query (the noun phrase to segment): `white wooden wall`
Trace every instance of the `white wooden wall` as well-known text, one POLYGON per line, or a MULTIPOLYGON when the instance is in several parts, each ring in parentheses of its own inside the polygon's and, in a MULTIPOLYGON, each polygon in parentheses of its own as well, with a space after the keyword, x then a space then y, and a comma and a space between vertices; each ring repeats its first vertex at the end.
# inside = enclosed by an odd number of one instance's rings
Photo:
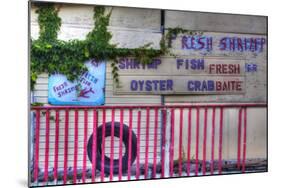
MULTIPOLYGON (((113 37, 111 41, 113 45, 118 43, 118 47, 134 48, 142 46, 152 41, 153 43, 152 47, 159 48, 159 42, 161 38, 160 25, 160 10, 141 9, 131 8, 126 8, 114 7, 112 13, 109 26, 109 29, 112 33, 113 37)), ((94 6, 74 5, 62 5, 60 8, 59 15, 62 20, 62 25, 59 33, 58 38, 63 40, 76 39, 84 39, 86 35, 93 27, 93 13, 94 6)), ((160 104, 160 96, 142 96, 136 95, 134 96, 130 95, 126 96, 126 95, 119 96, 113 95, 113 82, 112 80, 110 63, 107 63, 106 78, 106 86, 105 105, 114 105, 121 104, 119 105, 142 104, 160 104)), ((47 93, 48 85, 48 74, 42 74, 38 78, 34 93, 35 102, 47 103, 48 91, 47 93)), ((35 39, 38 38, 39 30, 37 19, 37 15, 35 12, 36 7, 32 7, 31 12, 31 38, 35 39)), ((111 10, 110 6, 107 11, 111 10)))
MULTIPOLYGON (((159 40, 161 39, 160 24, 160 10, 143 9, 114 7, 110 21, 109 30, 113 33, 112 43, 116 44, 120 47, 127 47, 132 48, 141 46, 149 42, 153 42, 153 48, 159 48, 159 40)), ((215 15, 187 12, 187 13, 167 11, 166 16, 166 27, 174 27, 178 26, 190 29, 221 32, 235 32, 250 33, 258 35, 264 35, 266 31, 265 28, 266 20, 262 17, 233 16, 227 15, 228 18, 221 19, 225 15, 215 15), (202 26, 210 23, 210 19, 214 26, 212 27, 202 26), (243 29, 238 31, 232 28, 238 28, 243 29), (192 19, 190 15, 195 15, 192 19), (255 25, 248 26, 253 23, 255 25)), ((59 34, 59 38, 63 40, 76 39, 84 39, 86 35, 93 27, 93 6, 79 5, 60 5, 60 10, 59 15, 62 19, 62 25, 59 34)), ((258 109, 250 109, 248 113, 247 158, 266 158, 266 128, 266 108, 260 108, 258 109)), ((110 65, 108 62, 106 72, 106 86, 105 105, 112 105, 161 104, 161 96, 152 95, 113 95, 113 83, 110 69, 110 65)), ((231 109, 225 111, 224 128, 223 155, 224 159, 236 159, 237 137, 237 110, 231 109)), ((37 80, 34 93, 35 102, 48 103, 48 74, 41 74, 37 80)), ((195 97, 197 96, 165 96, 166 104, 171 104, 187 102, 200 98, 205 101, 205 96, 195 97)), ((36 7, 32 7, 31 12, 31 37, 34 39, 38 38, 39 29, 37 21, 37 15, 35 12, 36 7)), ((82 121, 79 125, 79 143, 83 141, 83 133, 81 132, 83 128, 83 115, 81 112, 79 117, 82 121)), ((202 138, 203 126, 203 117, 201 112, 200 121, 200 138, 202 138)), ((192 131, 192 155, 194 155, 195 135, 192 131)), ((142 136, 145 132, 145 114, 142 117, 142 136)), ((40 151, 41 156, 40 161, 44 160, 42 153, 44 149, 44 140, 40 140, 42 148, 40 151)), ((175 159, 177 158, 178 138, 176 135, 175 140, 175 159)), ((50 140, 53 141, 54 127, 54 122, 51 122, 51 135, 50 140)), ((151 133, 149 145, 149 151, 152 151, 153 142, 153 138, 151 133)), ((184 133, 183 138, 187 138, 186 131, 187 122, 185 118, 184 123, 184 133)), ((124 123, 128 125, 128 110, 124 115, 124 123)), ((134 131, 136 134, 136 125, 135 127, 136 116, 134 111, 133 122, 134 120, 134 131)), ((207 157, 209 160, 210 142, 208 140, 207 157)), ((41 126, 40 133, 44 139, 44 128, 41 126)), ((62 135, 59 136, 63 142, 63 126, 60 131, 62 135)), ((154 115, 151 111, 151 126, 154 122, 153 119, 154 115)), ((83 152, 82 148, 82 144, 79 144, 79 153, 83 152)), ((73 112, 70 115, 70 122, 73 123, 73 112)), ((176 125, 178 125, 178 112, 176 112, 176 125)), ((93 117, 89 114, 89 123, 90 125, 93 117)), ((202 158, 202 150, 199 150, 199 157, 202 158)), ((69 129, 71 135, 73 135, 73 127, 69 129)), ((179 127, 175 127, 175 132, 179 133, 179 127)), ((88 133, 92 132, 92 128, 89 125, 88 133)), ((202 139, 199 140, 200 148, 202 148, 202 139)), ((155 132, 152 125, 149 132, 155 132)), ((120 118, 117 111, 116 122, 120 118)), ((266 59, 266 54, 263 54, 262 60, 266 59)), ((72 149, 69 155, 71 160, 73 149, 72 149)), ((101 125, 101 117, 99 117, 99 125, 101 125)), ((106 121, 110 121, 110 116, 108 116, 106 121)), ((207 133, 209 140, 210 138, 210 132, 207 133)), ((182 143, 186 147, 186 140, 182 143)), ((52 156, 50 156, 50 164, 52 161, 52 156)), ((72 161, 70 160, 69 165, 72 166, 72 161)), ((218 125, 215 132, 218 133, 218 125)), ((218 137, 216 137, 216 145, 218 141, 218 137)), ((54 151, 51 148, 50 155, 54 151)), ((158 160, 160 153, 158 148, 158 160)), ((207 123, 210 125, 210 118, 207 123)), ((107 12, 111 9, 107 7, 107 12)), ((60 124, 63 124, 63 118, 60 124)))
MULTIPOLYGON (((133 48, 138 47, 153 41, 153 48, 159 48, 159 42, 161 38, 160 25, 160 10, 124 8, 117 8, 115 7, 112 12, 109 28, 113 35, 112 42, 120 47, 133 48)), ((76 39, 84 39, 86 35, 93 27, 93 13, 94 6, 64 5, 60 7, 59 15, 62 20, 62 25, 59 33, 58 38, 63 40, 76 39)), ((122 95, 117 96, 113 94, 113 82, 111 74, 111 67, 109 61, 106 67, 106 84, 105 105, 109 106, 120 105, 152 104, 160 105, 160 96, 122 95)), ((34 92, 34 102, 38 102, 48 104, 48 74, 41 74, 37 79, 34 92)), ((73 168, 74 144, 74 112, 70 112, 69 139, 69 153, 68 166, 73 168)), ((79 122, 78 167, 82 167, 83 141, 84 134, 83 131, 84 124, 83 111, 79 112, 79 122)), ((64 124, 65 120, 63 110, 60 114, 60 123, 59 168, 63 168, 64 136, 64 124)), ((40 161, 39 166, 44 168, 45 134, 45 116, 42 115, 40 131, 40 161)), ((141 146, 140 150, 141 154, 140 159, 143 164, 145 160, 145 140, 146 112, 142 110, 141 127, 141 146)), ((154 138, 154 111, 150 111, 149 148, 149 163, 152 163, 154 138)), ((50 120, 50 146, 49 161, 50 167, 53 167, 54 157, 55 122, 50 120)), ((35 12, 35 7, 31 8, 31 37, 34 39, 38 38, 39 30, 37 19, 37 15, 35 12)), ((133 131, 137 135, 137 110, 133 111, 133 131)), ((92 126, 93 117, 91 111, 89 111, 89 117, 88 137, 93 133, 92 126)), ((128 114, 128 110, 124 110, 124 124, 129 125, 128 114)), ((120 113, 118 109, 115 113, 115 121, 120 121, 120 113)), ((107 110, 106 122, 111 121, 111 111, 107 110)), ((160 146, 160 125, 159 123, 158 134, 157 145, 160 146)), ((98 125, 102 125, 102 113, 100 111, 98 125)), ((110 140, 106 141, 106 152, 109 152, 110 140)), ((118 153, 119 143, 115 141, 115 153, 118 153)), ((160 147, 157 147, 157 162, 160 158, 160 147)), ((87 167, 91 167, 91 163, 87 159, 87 167)), ((51 112, 51 116, 54 116, 54 112, 51 112)), ((111 9, 107 7, 107 11, 111 9)))

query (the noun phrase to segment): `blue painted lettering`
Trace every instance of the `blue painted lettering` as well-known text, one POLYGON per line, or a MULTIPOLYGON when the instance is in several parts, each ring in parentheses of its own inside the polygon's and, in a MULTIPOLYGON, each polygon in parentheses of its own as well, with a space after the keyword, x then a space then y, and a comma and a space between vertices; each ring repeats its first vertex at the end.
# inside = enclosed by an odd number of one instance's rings
POLYGON ((257 72, 257 65, 252 63, 250 64, 246 63, 245 66, 245 72, 257 72))
POLYGON ((132 80, 130 86, 131 91, 172 91, 173 89, 173 80, 132 80))
POLYGON ((136 80, 132 80, 131 83, 130 87, 131 85, 131 90, 134 91, 136 91, 138 89, 138 85, 136 80))
POLYGON ((243 52, 247 51, 254 52, 262 52, 264 48, 264 46, 266 42, 265 38, 248 38, 230 37, 225 37, 221 39, 219 43, 219 49, 222 51, 238 51, 243 52))
POLYGON ((212 80, 205 80, 201 81, 197 80, 189 80, 187 83, 187 90, 190 91, 214 91, 214 81, 212 80))
POLYGON ((204 70, 205 64, 205 63, 204 59, 177 59, 176 61, 177 65, 177 69, 181 69, 182 68, 186 69, 199 70, 204 70))
POLYGON ((212 37, 203 36, 199 35, 194 35, 196 36, 183 36, 181 41, 182 45, 182 49, 193 50, 202 50, 211 51, 212 49, 212 37))

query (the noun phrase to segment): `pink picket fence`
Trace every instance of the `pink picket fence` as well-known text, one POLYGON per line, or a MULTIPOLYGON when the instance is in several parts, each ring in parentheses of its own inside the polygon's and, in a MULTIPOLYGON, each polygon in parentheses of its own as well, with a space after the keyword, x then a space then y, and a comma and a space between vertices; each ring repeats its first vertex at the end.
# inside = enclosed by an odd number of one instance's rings
POLYGON ((186 176, 211 175, 215 173, 219 174, 223 173, 224 158, 223 154, 224 120, 225 111, 231 109, 236 111, 237 150, 237 156, 234 161, 237 172, 245 172, 245 162, 247 158, 247 108, 267 107, 267 104, 213 104, 205 105, 200 105, 119 106, 99 106, 95 107, 83 106, 42 106, 32 107, 33 126, 32 133, 33 138, 32 143, 31 182, 35 185, 46 185, 53 181, 57 184, 114 181, 137 179, 144 179, 186 176), (214 144, 217 138, 219 144, 214 144))

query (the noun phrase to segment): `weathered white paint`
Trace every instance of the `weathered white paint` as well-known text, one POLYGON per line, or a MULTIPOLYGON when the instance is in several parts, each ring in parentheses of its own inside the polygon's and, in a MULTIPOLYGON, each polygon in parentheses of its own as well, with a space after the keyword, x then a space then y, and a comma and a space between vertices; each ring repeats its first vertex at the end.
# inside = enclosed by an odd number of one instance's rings
POLYGON ((234 14, 207 13, 202 12, 182 11, 175 11, 169 10, 165 12, 166 28, 178 27, 186 29, 204 31, 218 32, 231 33, 241 33, 262 34, 266 34, 267 30, 267 17, 263 16, 240 15, 234 14))
MULTIPOLYGON (((247 117, 247 158, 266 158, 267 154, 266 147, 267 140, 266 133, 266 109, 262 108, 254 108, 256 109, 249 108, 247 111, 248 116, 247 117)), ((232 160, 237 158, 237 147, 238 139, 237 141, 238 133, 238 117, 239 109, 235 108, 224 108, 223 127, 223 135, 222 158, 226 160, 232 160)), ((211 161, 211 152, 212 120, 212 108, 208 108, 207 121, 207 136, 206 159, 211 161)), ((194 160, 196 151, 196 109, 192 109, 191 128, 191 155, 194 160)), ((199 159, 203 159, 203 144, 204 122, 204 109, 202 108, 199 112, 200 116, 199 117, 199 159)), ((185 155, 185 160, 187 156, 188 120, 188 109, 183 110, 183 147, 182 149, 185 155)), ((174 158, 176 161, 179 157, 178 151, 179 145, 179 141, 178 137, 180 129, 179 124, 179 118, 180 114, 179 109, 175 109, 175 143, 174 147, 175 149, 174 158)), ((220 109, 216 107, 215 135, 215 159, 218 159, 219 133, 219 127, 220 109)), ((244 129, 244 122, 242 122, 241 143, 243 139, 244 129)), ((241 157, 242 155, 242 144, 241 145, 241 157)), ((174 104, 176 103, 168 103, 170 104, 174 104)), ((243 121, 243 114, 242 119, 243 121)))
MULTIPOLYGON (((251 36, 259 34, 266 35, 266 17, 247 16, 186 12, 176 13, 173 11, 166 11, 166 28, 179 26, 192 30, 200 30, 209 31, 211 35, 243 36, 249 36, 241 33, 252 33, 251 36), (240 34, 229 34, 236 32, 240 34)), ((160 30, 160 10, 155 10, 128 8, 114 8, 112 14, 109 28, 113 35, 111 43, 118 43, 118 47, 139 47, 149 42, 153 42, 153 47, 159 48, 159 41, 161 37, 160 30)), ((258 101, 262 101, 266 102, 266 58, 267 54, 264 52, 260 54, 234 54, 229 56, 233 56, 245 57, 247 62, 252 63, 259 63, 258 72, 247 74, 247 89, 252 95, 233 95, 223 96, 219 95, 205 96, 189 96, 183 95, 165 96, 166 104, 174 104, 177 102, 202 102, 206 101, 223 102, 229 101, 234 102, 243 102, 250 98, 253 102, 258 101), (262 78, 264 82, 260 82, 256 89, 255 85, 262 78)), ((64 40, 75 39, 83 39, 93 26, 92 15, 93 6, 77 5, 61 5, 59 14, 62 19, 62 26, 59 34, 59 38, 64 40)), ((266 158, 266 143, 267 139, 266 134, 266 108, 248 109, 247 154, 247 158, 266 158)), ((113 82, 110 72, 111 67, 107 63, 106 86, 106 105, 157 104, 161 103, 160 96, 156 96, 148 95, 144 96, 138 95, 114 95, 113 90, 113 82)), ((237 150, 237 109, 225 110, 223 146, 223 159, 235 159, 237 150)), ((47 104, 48 74, 41 74, 37 80, 34 93, 35 102, 41 102, 47 104)), ((31 8, 31 37, 35 39, 38 38, 38 31, 37 16, 35 13, 35 7, 31 8)), ((60 122, 60 138, 59 159, 62 161, 64 125, 64 118, 60 122)), ((44 158, 43 155, 45 129, 41 126, 40 134, 42 135, 40 142, 40 166, 42 167, 44 158)), ((190 52, 179 50, 175 47, 179 45, 177 41, 173 41, 174 52, 180 55, 193 56, 199 55, 195 52, 190 52)), ((79 112, 79 118, 81 121, 79 125, 79 143, 83 142, 83 113, 79 112)), ((183 139, 184 137, 183 146, 187 146, 187 116, 185 111, 184 118, 183 139)), ((192 134, 191 156, 195 157, 195 130, 193 126, 192 134)), ((211 133, 208 128, 207 139, 207 159, 210 159, 210 137, 211 133)), ((68 166, 73 166, 73 146, 71 143, 69 147, 70 150, 68 166)), ((145 135, 145 113, 143 110, 141 126, 142 130, 141 134, 145 135)), ((200 138, 202 138, 203 122, 203 112, 200 110, 200 138)), ((73 111, 70 115, 71 126, 69 134, 73 135, 74 131, 73 127, 74 119, 73 111)), ((54 122, 51 121, 50 141, 54 141, 54 122)), ((175 154, 174 159, 178 158, 178 137, 175 137, 175 154)), ((151 157, 153 139, 150 135, 149 148, 149 157, 151 157)), ((50 148, 50 154, 49 165, 53 164, 53 148, 50 148)), ((133 122, 133 129, 136 134, 136 116, 134 111, 133 122)), ((199 158, 202 159, 202 139, 200 139, 199 154, 199 158)), ((176 109, 175 125, 179 125, 178 111, 176 109)), ((228 56, 230 54, 216 53, 211 56, 228 56)), ((151 127, 150 132, 153 133, 153 127, 154 119, 150 118, 151 127)), ((219 134, 218 123, 218 118, 217 118, 215 135, 219 134)), ((128 111, 124 115, 125 118, 124 123, 128 124, 128 111)), ((79 155, 78 167, 82 165, 82 155, 79 155)), ((195 112, 192 112, 192 124, 195 125, 195 112)), ((92 123, 92 119, 91 112, 89 112, 89 125, 92 123)), ((79 144, 79 154, 83 151, 82 144, 79 144)), ((178 135, 179 127, 175 127, 175 134, 178 135)), ((218 144, 218 137, 216 136, 215 139, 216 149, 218 144)), ((101 114, 100 112, 98 125, 101 125, 101 114)), ((87 132, 92 133, 92 128, 90 125, 87 132)), ((107 114, 106 121, 110 121, 110 115, 107 114)), ((118 114, 114 120, 119 121, 120 116, 118 114)), ((208 118, 212 114, 209 109, 208 118)), ((218 109, 215 117, 219 117, 218 109)), ((59 167, 62 167, 63 163, 59 162, 59 167)), ((44 123, 44 117, 42 117, 42 126, 44 123)), ((208 120, 208 126, 210 126, 210 117, 208 120)), ((216 151, 215 157, 217 160, 218 154, 216 151)), ((69 142, 74 139, 72 135, 69 142)), ((62 118, 64 112, 60 112, 62 118)), ((155 116, 151 111, 151 117, 155 116)), ((144 152, 144 146, 140 149, 144 152)), ((87 166, 91 166, 88 160, 87 166)), ((158 150, 158 161, 160 150, 158 150)), ((54 116, 54 111, 50 113, 54 116)), ((141 155, 142 160, 145 155, 141 155)), ((183 149, 186 155, 186 149, 183 149)), ((156 142, 160 144, 160 140, 156 142)))
MULTIPOLYGON (((82 168, 83 161, 83 157, 84 129, 84 111, 80 110, 78 112, 78 122, 79 120, 78 129, 78 162, 77 164, 78 168, 82 168)), ((68 135, 69 133, 68 142, 69 143, 68 150, 68 167, 73 167, 74 157, 74 111, 69 111, 69 124, 68 135)), ((59 159, 58 168, 63 170, 64 148, 64 137, 65 133, 64 124, 65 124, 64 111, 60 111, 59 114, 60 118, 59 125, 59 159)), ((40 140, 39 149, 39 165, 41 168, 44 167, 45 162, 45 140, 46 130, 44 126, 46 122, 45 115, 41 114, 40 140)), ((146 136, 146 111, 141 109, 142 116, 140 138, 140 154, 140 163, 144 164, 145 160, 146 136)), ((55 150, 54 146, 55 138, 55 120, 50 120, 49 154, 49 158, 50 170, 53 166, 54 162, 54 154, 55 150)), ((149 147, 148 162, 151 163, 153 162, 154 131, 154 118, 150 118, 150 126, 149 143, 148 141, 149 147)), ((88 114, 88 130, 87 128, 88 136, 87 141, 90 136, 93 132, 93 111, 89 109, 88 114)), ((110 157, 110 139, 106 139, 105 148, 105 154, 110 157)), ((124 124, 128 126, 129 124, 129 111, 125 109, 124 114, 124 124)), ((114 142, 114 147, 115 157, 119 157, 119 142, 114 142)), ((106 110, 106 122, 111 122, 111 110, 106 110)), ((132 127, 135 134, 137 134, 137 123, 136 118, 134 118, 132 127)), ((115 121, 120 122, 120 110, 115 110, 115 121)), ((102 111, 99 111, 98 116, 98 126, 102 125, 102 111)), ((160 147, 157 147, 157 162, 161 161, 160 160, 160 147)), ((87 168, 90 168, 92 165, 87 156, 87 168)), ((51 110, 50 113, 50 117, 55 117, 55 111, 51 110)), ((150 117, 154 117, 154 111, 150 110, 150 117)), ((160 146, 160 136, 158 136, 157 145, 160 146)), ((134 110, 132 115, 136 116, 138 110, 134 110)), ((160 129, 158 129, 156 134, 160 135, 160 129)), ((160 123, 158 126, 160 127, 160 123)))
MULTIPOLYGON (((160 25, 160 10, 141 9, 131 8, 111 7, 106 8, 106 12, 112 11, 110 22, 108 28, 112 33, 111 44, 117 44, 117 47, 124 48, 136 48, 144 45, 148 43, 152 43, 151 47, 159 49, 159 42, 161 38, 160 25)), ((85 39, 87 33, 91 31, 94 26, 93 16, 94 12, 94 6, 76 5, 62 5, 56 7, 60 10, 58 15, 60 16, 62 23, 61 28, 58 34, 58 38, 62 40, 81 39, 85 39)), ((35 13, 36 7, 33 7, 31 13, 31 36, 33 39, 37 39, 39 35, 39 28, 37 20, 37 14, 35 13)))
MULTIPOLYGON (((225 37, 248 38, 259 38, 261 37, 267 40, 265 35, 241 34, 226 33, 210 32, 204 32, 202 36, 207 36, 213 38, 213 50, 209 51, 203 50, 194 50, 182 49, 182 45, 181 40, 183 35, 179 35, 172 43, 172 53, 182 56, 181 55, 195 57, 193 56, 201 57, 203 56, 207 58, 210 57, 216 57, 225 58, 225 60, 233 58, 234 59, 244 59, 245 64, 257 64, 257 72, 245 72, 245 78, 246 90, 244 94, 238 95, 223 95, 206 96, 199 95, 187 96, 168 96, 165 98, 167 102, 182 102, 186 101, 191 102, 247 102, 266 102, 267 95, 266 91, 267 85, 267 54, 266 50, 267 46, 265 45, 263 50, 260 52, 251 52, 247 51, 241 52, 237 50, 233 52, 234 51, 225 51, 219 50, 219 40, 225 37)), ((188 28, 191 30, 194 28, 188 28)))
MULTIPOLYGON (((122 86, 118 88, 115 88, 115 92, 118 96, 118 94, 144 95, 142 94, 167 95, 171 95, 188 94, 190 95, 195 94, 202 95, 217 94, 215 95, 224 94, 224 95, 231 94, 245 94, 245 78, 242 76, 220 76, 200 75, 202 76, 194 75, 189 76, 147 76, 143 77, 131 76, 124 76, 120 77, 120 81, 122 84, 122 86), (234 82, 231 86, 224 90, 215 90, 205 89, 205 91, 200 91, 195 89, 191 90, 188 89, 188 81, 192 81, 194 86, 194 80, 206 83, 206 82, 210 80, 215 82, 219 82, 222 86, 224 83, 228 84, 234 82), (158 81, 154 83, 153 81, 158 81)), ((216 88, 215 84, 213 88, 216 88)))

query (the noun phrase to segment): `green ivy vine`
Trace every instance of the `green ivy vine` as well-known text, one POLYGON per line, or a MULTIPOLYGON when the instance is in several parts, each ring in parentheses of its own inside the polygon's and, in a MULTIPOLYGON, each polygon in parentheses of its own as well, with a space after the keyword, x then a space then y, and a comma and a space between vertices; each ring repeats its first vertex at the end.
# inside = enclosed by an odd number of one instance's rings
POLYGON ((176 38, 179 34, 196 35, 201 35, 204 33, 201 31, 196 31, 184 29, 179 27, 174 27, 176 28, 167 28, 167 32, 165 36, 165 40, 167 41, 167 47, 170 48, 171 48, 172 44, 172 40, 176 38))
POLYGON ((42 73, 48 73, 49 75, 57 73, 64 74, 71 81, 77 79, 83 72, 87 70, 84 64, 85 61, 90 59, 101 60, 109 60, 111 63, 113 81, 119 86, 118 62, 118 58, 131 56, 136 58, 140 63, 145 64, 151 63, 153 58, 169 53, 169 49, 173 37, 180 33, 189 33, 189 31, 179 28, 169 28, 167 34, 163 36, 160 42, 160 49, 153 49, 150 43, 135 49, 127 48, 117 48, 115 44, 110 44, 110 42, 112 35, 107 29, 109 23, 112 10, 105 14, 105 8, 102 6, 95 6, 93 18, 95 22, 93 30, 88 33, 85 40, 78 40, 78 39, 66 41, 60 40, 57 37, 61 24, 61 19, 58 15, 58 10, 52 3, 40 3, 37 10, 40 35, 37 40, 31 40, 31 88, 33 91, 38 75, 42 73))

